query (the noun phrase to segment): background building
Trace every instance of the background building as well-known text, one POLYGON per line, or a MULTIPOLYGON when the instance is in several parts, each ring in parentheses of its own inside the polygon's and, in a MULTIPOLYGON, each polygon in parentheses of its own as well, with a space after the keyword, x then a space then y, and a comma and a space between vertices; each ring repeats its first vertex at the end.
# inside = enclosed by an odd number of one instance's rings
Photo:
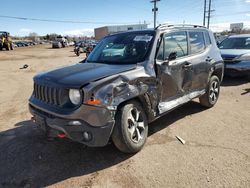
POLYGON ((243 28, 244 24, 242 23, 231 23, 230 26, 231 31, 236 32, 241 31, 243 28))
POLYGON ((138 30, 147 29, 147 24, 135 24, 133 25, 119 25, 111 26, 107 26, 96 28, 94 29, 95 37, 96 40, 99 40, 105 36, 116 33, 121 32, 122 32, 130 30, 138 30))

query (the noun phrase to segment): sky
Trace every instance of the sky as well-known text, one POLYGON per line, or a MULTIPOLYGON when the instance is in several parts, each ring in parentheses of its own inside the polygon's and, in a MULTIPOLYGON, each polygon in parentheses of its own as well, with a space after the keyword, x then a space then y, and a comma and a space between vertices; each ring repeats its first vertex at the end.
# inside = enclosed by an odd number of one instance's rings
MULTIPOLYGON (((153 22, 152 3, 148 0, 62 0, 0 0, 1 6, 3 8, 0 13, 0 30, 9 31, 11 35, 22 36, 28 35, 32 32, 36 32, 40 35, 45 35, 49 33, 56 33, 64 35, 85 35, 89 36, 93 35, 93 29, 99 27, 107 25, 136 24, 145 22, 149 24, 148 28, 153 27, 153 22), (6 16, 41 19, 74 21, 77 22, 87 22, 85 23, 64 23, 39 21, 19 19, 2 18, 1 16, 6 16)), ((175 24, 179 23, 196 24, 202 25, 203 21, 204 0, 161 0, 157 5, 159 10, 157 14, 157 24, 166 23, 175 24)), ((250 0, 212 0, 212 6, 211 29, 214 31, 220 31, 229 29, 230 23, 244 22, 244 26, 250 28, 250 0)))

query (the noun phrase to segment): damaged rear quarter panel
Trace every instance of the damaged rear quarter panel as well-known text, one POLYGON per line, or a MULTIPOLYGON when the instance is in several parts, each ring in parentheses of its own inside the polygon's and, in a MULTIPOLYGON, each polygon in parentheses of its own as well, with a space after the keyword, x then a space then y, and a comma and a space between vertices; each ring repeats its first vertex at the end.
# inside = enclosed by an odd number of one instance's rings
POLYGON ((105 106, 107 108, 111 111, 113 111, 113 117, 118 106, 122 103, 131 99, 138 98, 144 107, 147 109, 146 112, 149 117, 149 120, 153 118, 155 111, 157 107, 157 100, 158 102, 156 83, 156 76, 146 73, 144 66, 138 65, 135 69, 111 76, 101 80, 93 82, 84 87, 85 95, 85 101, 89 100, 92 97, 101 101, 101 105, 105 106))

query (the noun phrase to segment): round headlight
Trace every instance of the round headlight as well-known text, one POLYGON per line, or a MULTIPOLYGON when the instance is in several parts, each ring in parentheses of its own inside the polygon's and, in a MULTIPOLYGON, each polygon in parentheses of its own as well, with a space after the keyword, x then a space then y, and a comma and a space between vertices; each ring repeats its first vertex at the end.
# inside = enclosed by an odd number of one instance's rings
POLYGON ((81 100, 81 94, 79 90, 75 89, 70 89, 69 92, 69 97, 71 102, 76 105, 80 104, 81 100))

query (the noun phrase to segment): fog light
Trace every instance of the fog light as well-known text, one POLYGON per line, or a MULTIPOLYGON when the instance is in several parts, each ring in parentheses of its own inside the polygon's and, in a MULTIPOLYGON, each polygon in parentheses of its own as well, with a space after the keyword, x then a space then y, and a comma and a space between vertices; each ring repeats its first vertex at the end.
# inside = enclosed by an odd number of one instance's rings
POLYGON ((91 133, 84 131, 83 134, 83 140, 86 141, 90 141, 92 137, 91 133))
POLYGON ((83 124, 79 121, 70 121, 68 124, 72 126, 77 125, 81 125, 83 124))

